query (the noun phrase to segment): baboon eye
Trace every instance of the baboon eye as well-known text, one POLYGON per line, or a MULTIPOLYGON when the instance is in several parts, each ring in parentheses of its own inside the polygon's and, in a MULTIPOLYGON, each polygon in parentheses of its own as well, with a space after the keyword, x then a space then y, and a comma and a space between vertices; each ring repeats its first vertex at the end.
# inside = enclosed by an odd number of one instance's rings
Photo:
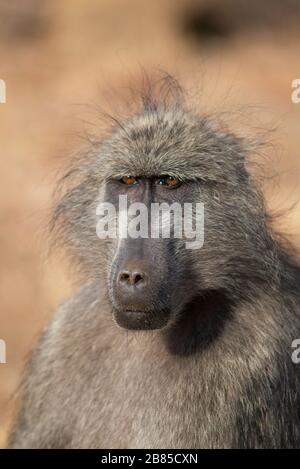
POLYGON ((162 175, 164 176, 159 177, 157 181, 157 182, 159 185, 163 185, 174 188, 179 186, 180 184, 180 182, 178 178, 172 176, 166 175, 162 175))
POLYGON ((136 182, 138 182, 136 178, 132 176, 124 176, 125 177, 122 177, 121 181, 123 184, 130 185, 134 185, 138 183, 136 182))

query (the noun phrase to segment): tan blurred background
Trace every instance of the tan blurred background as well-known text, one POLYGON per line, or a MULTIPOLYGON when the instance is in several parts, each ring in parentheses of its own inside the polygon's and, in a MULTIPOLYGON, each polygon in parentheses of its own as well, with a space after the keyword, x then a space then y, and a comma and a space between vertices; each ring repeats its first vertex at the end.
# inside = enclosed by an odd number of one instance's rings
MULTIPOLYGON (((278 129, 271 137, 272 143, 262 152, 270 175, 278 172, 279 176, 266 190, 270 207, 278 209, 290 207, 299 197, 300 106, 291 102, 291 82, 300 77, 300 0, 286 0, 247 1, 239 0, 0 0, 0 79, 5 80, 7 89, 6 104, 0 104, 0 156, 1 160, 0 199, 0 339, 5 340, 7 348, 7 364, 0 364, 0 447, 4 445, 14 406, 13 396, 19 382, 24 361, 39 333, 51 316, 57 304, 69 295, 72 288, 62 258, 47 258, 46 225, 56 174, 68 154, 80 144, 77 136, 89 116, 83 104, 114 106, 131 80, 137 83, 142 68, 150 73, 161 68, 176 75, 188 89, 196 108, 220 112, 239 109, 244 133, 276 125, 278 129), (118 89, 118 95, 113 94, 110 89, 118 89)), ((290 235, 296 245, 300 245, 300 210, 297 204, 281 222, 281 228, 290 235)), ((239 117, 234 124, 239 125, 239 117)))

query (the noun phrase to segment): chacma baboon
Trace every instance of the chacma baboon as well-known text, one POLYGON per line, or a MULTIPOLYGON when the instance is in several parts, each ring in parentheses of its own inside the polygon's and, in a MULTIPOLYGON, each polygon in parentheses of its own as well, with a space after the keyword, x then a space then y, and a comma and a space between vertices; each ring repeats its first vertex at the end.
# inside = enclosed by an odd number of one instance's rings
POLYGON ((10 446, 16 448, 261 448, 300 447, 300 369, 291 359, 293 339, 300 337, 300 268, 271 226, 262 194, 249 171, 247 162, 252 146, 206 116, 194 112, 181 100, 158 97, 154 93, 141 100, 142 106, 138 112, 116 124, 108 136, 75 162, 64 178, 67 187, 54 211, 53 224, 59 236, 64 237, 86 280, 81 289, 58 310, 35 350, 27 369, 23 385, 23 403, 10 438, 10 446), (96 210, 101 200, 118 206, 119 195, 127 195, 128 203, 203 203, 205 208, 204 230, 205 238, 201 249, 187 249, 184 238, 115 238, 99 239, 96 232, 96 210))

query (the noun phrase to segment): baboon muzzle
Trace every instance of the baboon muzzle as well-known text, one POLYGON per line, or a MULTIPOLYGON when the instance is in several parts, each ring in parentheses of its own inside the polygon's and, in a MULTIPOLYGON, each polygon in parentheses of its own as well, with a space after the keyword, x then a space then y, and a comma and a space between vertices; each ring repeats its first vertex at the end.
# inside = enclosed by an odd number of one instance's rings
POLYGON ((114 309, 114 316, 117 323, 122 327, 130 329, 154 329, 163 327, 168 322, 168 315, 162 305, 161 297, 162 286, 167 278, 167 270, 164 266, 163 245, 162 241, 158 239, 154 240, 137 238, 139 239, 122 239, 119 244, 112 266, 110 278, 110 286, 111 298, 114 309))

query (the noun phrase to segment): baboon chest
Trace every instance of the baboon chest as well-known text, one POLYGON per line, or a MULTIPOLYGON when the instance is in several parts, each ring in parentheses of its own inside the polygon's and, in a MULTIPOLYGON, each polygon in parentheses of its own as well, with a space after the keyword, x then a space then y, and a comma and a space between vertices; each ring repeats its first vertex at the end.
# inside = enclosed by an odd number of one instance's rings
POLYGON ((76 447, 95 447, 128 448, 137 447, 141 448, 178 447, 205 447, 219 445, 225 447, 230 446, 230 432, 223 429, 225 423, 231 420, 227 414, 231 411, 224 398, 222 408, 220 396, 216 398, 213 394, 213 389, 209 392, 209 384, 201 379, 201 363, 197 364, 197 359, 189 360, 177 360, 172 357, 165 358, 157 354, 145 354, 138 345, 136 352, 132 348, 101 357, 99 370, 94 375, 85 393, 81 393, 80 401, 76 408, 77 417, 71 446, 76 447))

